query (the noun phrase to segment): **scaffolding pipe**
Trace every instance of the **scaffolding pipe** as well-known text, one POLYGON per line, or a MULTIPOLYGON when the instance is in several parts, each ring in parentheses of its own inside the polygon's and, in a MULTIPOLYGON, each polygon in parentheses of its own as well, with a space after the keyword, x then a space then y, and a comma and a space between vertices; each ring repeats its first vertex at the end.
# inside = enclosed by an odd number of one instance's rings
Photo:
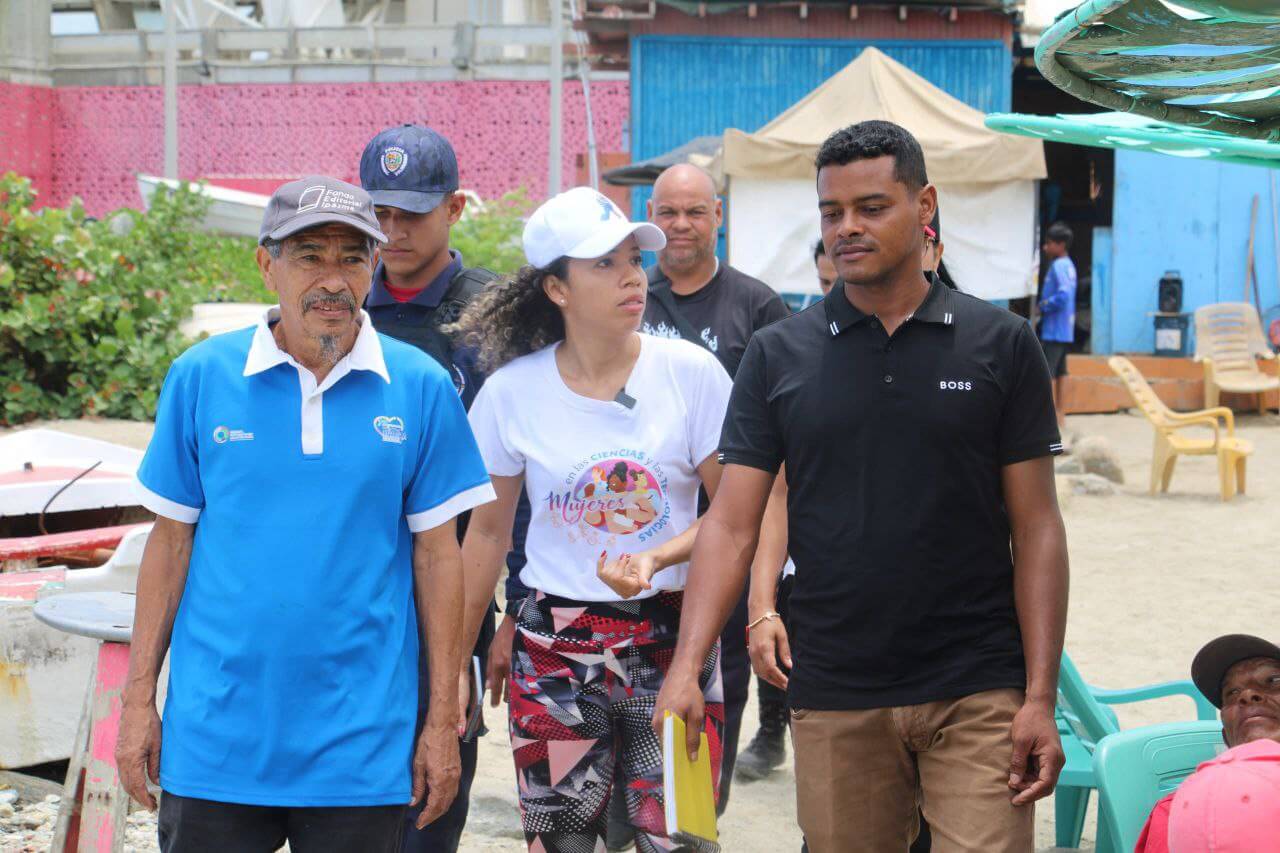
POLYGON ((178 179, 177 55, 176 26, 176 0, 165 0, 164 7, 165 42, 164 53, 164 177, 174 180, 178 179))
POLYGON ((562 187, 562 147, 563 111, 562 97, 563 93, 563 0, 550 0, 551 24, 551 36, 549 77, 550 99, 550 121, 548 177, 548 196, 553 196, 559 193, 562 187))
POLYGON ((598 191, 600 184, 597 140, 594 125, 590 94, 590 75, 591 71, 585 34, 580 30, 575 29, 575 36, 577 47, 579 76, 582 84, 587 137, 589 182, 592 188, 598 191))

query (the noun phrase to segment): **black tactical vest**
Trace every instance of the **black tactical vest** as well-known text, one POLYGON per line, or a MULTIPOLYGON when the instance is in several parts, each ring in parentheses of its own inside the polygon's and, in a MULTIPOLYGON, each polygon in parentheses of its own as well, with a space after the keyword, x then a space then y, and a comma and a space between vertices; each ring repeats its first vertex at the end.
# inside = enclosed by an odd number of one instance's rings
POLYGON ((434 359, 449 372, 465 407, 469 408, 479 385, 479 377, 471 359, 457 359, 453 342, 440 328, 456 321, 470 300, 490 282, 498 278, 497 274, 482 268, 464 268, 455 275, 437 307, 431 308, 409 302, 366 307, 376 331, 417 347, 434 359))

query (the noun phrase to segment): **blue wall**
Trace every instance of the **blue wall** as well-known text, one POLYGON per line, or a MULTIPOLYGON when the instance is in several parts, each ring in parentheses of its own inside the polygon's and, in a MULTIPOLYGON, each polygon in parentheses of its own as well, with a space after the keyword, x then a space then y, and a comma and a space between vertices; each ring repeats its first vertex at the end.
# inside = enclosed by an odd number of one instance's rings
POLYGON ((1166 270, 1179 270, 1184 281, 1184 311, 1189 312, 1202 305, 1230 301, 1254 301, 1244 291, 1251 199, 1256 194, 1260 199, 1254 251, 1263 313, 1280 302, 1272 221, 1272 201, 1268 169, 1118 150, 1115 163, 1115 186, 1111 258, 1104 257, 1095 246, 1095 277, 1103 264, 1104 286, 1093 291, 1094 352, 1151 352, 1154 348, 1153 320, 1146 313, 1156 311, 1158 281, 1166 270))
MULTIPOLYGON (((955 97, 984 112, 1010 110, 1013 62, 1009 48, 1000 41, 878 41, 715 38, 696 36, 638 36, 631 42, 631 153, 635 161, 662 154, 700 135, 718 135, 731 126, 752 133, 847 65, 866 47, 873 45, 955 97)), ((633 190, 633 215, 643 219, 648 188, 633 190)))

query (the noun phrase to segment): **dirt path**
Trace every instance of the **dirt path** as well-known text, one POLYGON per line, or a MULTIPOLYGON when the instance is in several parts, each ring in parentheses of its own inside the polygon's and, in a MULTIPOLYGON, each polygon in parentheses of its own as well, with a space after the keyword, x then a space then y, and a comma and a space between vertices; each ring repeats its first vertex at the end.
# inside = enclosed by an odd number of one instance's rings
MULTIPOLYGON (((1151 430, 1137 415, 1072 417, 1069 427, 1080 435, 1102 435, 1116 448, 1128 482, 1118 496, 1070 496, 1065 507, 1072 566, 1072 587, 1067 646, 1078 667, 1092 683, 1110 688, 1187 678, 1190 659, 1204 642, 1219 634, 1238 631, 1276 637, 1275 613, 1280 610, 1280 584, 1275 583, 1276 521, 1280 500, 1280 418, 1244 417, 1239 430, 1257 449, 1249 464, 1249 494, 1224 505, 1218 498, 1213 457, 1180 460, 1169 495, 1148 497, 1151 430)), ((800 834, 795 824, 794 779, 788 767, 763 782, 734 786, 732 801, 720 827, 725 850, 733 853, 770 853, 800 850, 800 834)), ((488 713, 492 731, 482 742, 470 820, 462 849, 468 851, 522 851, 511 758, 500 711, 488 713)), ((1186 700, 1171 699, 1118 709, 1125 727, 1190 717, 1191 707, 1186 700)), ((151 430, 148 424, 81 421, 56 427, 141 447, 151 430)), ((1037 809, 1037 841, 1043 851, 1054 843, 1051 800, 1037 809)), ((757 723, 754 694, 745 719, 742 742, 748 741, 757 723)), ((1092 808, 1084 841, 1092 846, 1094 815, 1092 808)))

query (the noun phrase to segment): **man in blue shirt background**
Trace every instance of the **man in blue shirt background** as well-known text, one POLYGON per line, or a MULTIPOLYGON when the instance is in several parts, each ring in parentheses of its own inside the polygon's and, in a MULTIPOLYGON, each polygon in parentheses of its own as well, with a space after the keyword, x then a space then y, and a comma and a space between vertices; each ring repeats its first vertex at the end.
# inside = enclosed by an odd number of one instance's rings
POLYGON ((1044 282, 1038 308, 1040 315, 1039 335, 1053 380, 1053 396, 1060 432, 1065 425, 1065 413, 1063 405, 1063 381, 1067 371, 1067 354, 1074 340, 1077 282, 1077 271, 1069 255, 1074 236, 1070 227, 1062 222, 1056 222, 1047 229, 1041 252, 1050 263, 1044 282))
POLYGON ((288 841, 294 850, 391 852, 400 849, 405 805, 428 797, 419 825, 442 815, 455 795, 460 773, 457 735, 462 571, 454 518, 494 495, 449 373, 415 348, 378 334, 360 306, 369 290, 378 244, 385 241, 367 192, 331 178, 308 177, 277 189, 265 211, 257 258, 264 282, 280 299, 256 326, 209 338, 174 360, 161 394, 154 434, 138 473, 140 501, 158 515, 140 567, 130 666, 116 756, 125 789, 142 805, 156 807, 145 781, 148 776, 162 787, 158 833, 164 853, 269 853, 288 841), (428 639, 432 676, 430 710, 415 748, 418 630, 428 639), (155 711, 156 680, 167 650, 171 675, 162 724, 155 711))

